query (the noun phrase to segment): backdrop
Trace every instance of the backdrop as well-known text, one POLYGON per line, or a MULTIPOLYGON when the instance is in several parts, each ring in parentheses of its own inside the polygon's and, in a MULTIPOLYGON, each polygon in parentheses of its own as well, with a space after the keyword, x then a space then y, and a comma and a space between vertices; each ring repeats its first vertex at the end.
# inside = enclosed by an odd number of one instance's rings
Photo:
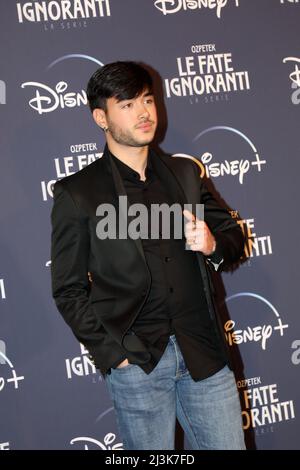
POLYGON ((31 1, 2 0, 0 7, 0 107, 1 123, 0 146, 1 163, 0 180, 1 221, 0 244, 0 449, 123 449, 110 400, 103 381, 57 311, 51 296, 50 275, 50 213, 52 205, 52 186, 55 181, 79 170, 101 156, 104 143, 103 136, 91 118, 85 92, 88 79, 97 68, 112 61, 130 59, 145 62, 160 75, 162 91, 161 114, 165 124, 164 139, 159 145, 165 152, 197 159, 201 172, 226 202, 248 236, 245 252, 247 259, 238 270, 222 275, 225 311, 224 331, 236 362, 236 377, 243 407, 243 421, 249 448, 268 449, 299 449, 300 363, 300 337, 298 259, 299 225, 297 191, 299 164, 300 57, 299 33, 300 1, 296 0, 82 0, 31 1))

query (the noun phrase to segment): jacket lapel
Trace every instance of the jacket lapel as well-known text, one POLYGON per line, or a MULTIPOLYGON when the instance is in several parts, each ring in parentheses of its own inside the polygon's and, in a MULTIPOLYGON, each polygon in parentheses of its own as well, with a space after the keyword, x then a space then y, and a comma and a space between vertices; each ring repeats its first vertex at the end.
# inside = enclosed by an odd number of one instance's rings
POLYGON ((186 167, 178 164, 176 157, 160 156, 154 153, 153 154, 152 162, 157 174, 165 186, 169 189, 170 193, 173 197, 173 200, 182 204, 191 204, 191 212, 196 216, 196 204, 200 202, 199 186, 195 185, 188 171, 184 171, 186 167))
POLYGON ((186 197, 184 193, 183 189, 179 182, 176 174, 173 170, 172 166, 169 164, 168 159, 172 157, 163 157, 151 151, 151 161, 156 174, 163 184, 164 187, 166 187, 174 202, 178 202, 182 204, 186 203, 186 197))
MULTIPOLYGON (((106 145, 103 157, 107 160, 107 164, 109 165, 111 172, 115 188, 117 197, 122 196, 127 196, 127 195, 122 179, 118 170, 113 160, 110 155, 110 153, 106 145)), ((126 199, 126 204, 120 206, 118 198, 116 207, 117 215, 124 219, 122 220, 127 220, 128 208, 128 199, 126 199), (126 215, 125 210, 127 213, 126 215)), ((133 242, 137 249, 144 262, 146 263, 145 256, 141 240, 139 239, 134 240, 130 239, 132 243, 133 242)))

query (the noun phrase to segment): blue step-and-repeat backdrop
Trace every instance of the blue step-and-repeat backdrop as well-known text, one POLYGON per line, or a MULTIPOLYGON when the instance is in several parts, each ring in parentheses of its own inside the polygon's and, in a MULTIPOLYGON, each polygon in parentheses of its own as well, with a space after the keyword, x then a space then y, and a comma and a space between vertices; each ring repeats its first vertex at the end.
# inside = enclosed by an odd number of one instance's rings
POLYGON ((0 0, 0 221, 0 449, 122 449, 111 402, 102 378, 57 311, 51 296, 50 273, 50 213, 52 205, 52 185, 57 180, 78 171, 102 155, 104 140, 89 112, 85 90, 88 79, 99 66, 117 60, 137 60, 149 65, 159 74, 161 82, 161 116, 165 123, 164 137, 159 146, 168 153, 197 159, 201 173, 228 204, 248 238, 245 248, 246 261, 236 271, 222 274, 224 306, 224 332, 236 363, 236 378, 242 405, 243 422, 249 449, 300 449, 300 327, 299 304, 299 204, 297 198, 299 164, 300 84, 300 1, 296 0, 79 0, 30 1, 0 0))

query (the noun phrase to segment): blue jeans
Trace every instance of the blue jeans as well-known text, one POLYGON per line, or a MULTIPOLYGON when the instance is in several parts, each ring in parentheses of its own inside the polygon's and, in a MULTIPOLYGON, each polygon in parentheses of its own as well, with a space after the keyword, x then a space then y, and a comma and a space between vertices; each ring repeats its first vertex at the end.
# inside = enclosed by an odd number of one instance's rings
POLYGON ((106 376, 107 385, 115 408, 117 423, 125 450, 174 450, 175 423, 177 417, 184 431, 192 449, 216 449, 220 450, 229 449, 240 450, 245 448, 240 403, 233 373, 227 366, 212 376, 197 382, 192 379, 187 369, 174 334, 170 339, 165 351, 159 362, 151 373, 147 375, 138 365, 130 364, 121 368, 111 369, 111 374, 106 376))

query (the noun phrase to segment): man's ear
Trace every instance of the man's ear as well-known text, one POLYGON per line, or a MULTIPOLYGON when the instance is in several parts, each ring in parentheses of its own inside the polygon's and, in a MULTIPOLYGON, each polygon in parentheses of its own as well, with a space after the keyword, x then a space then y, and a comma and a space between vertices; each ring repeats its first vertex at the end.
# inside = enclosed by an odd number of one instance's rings
POLYGON ((100 108, 95 108, 97 109, 94 109, 92 114, 93 116, 93 118, 97 125, 103 129, 103 128, 107 128, 107 124, 106 115, 104 110, 100 108))

